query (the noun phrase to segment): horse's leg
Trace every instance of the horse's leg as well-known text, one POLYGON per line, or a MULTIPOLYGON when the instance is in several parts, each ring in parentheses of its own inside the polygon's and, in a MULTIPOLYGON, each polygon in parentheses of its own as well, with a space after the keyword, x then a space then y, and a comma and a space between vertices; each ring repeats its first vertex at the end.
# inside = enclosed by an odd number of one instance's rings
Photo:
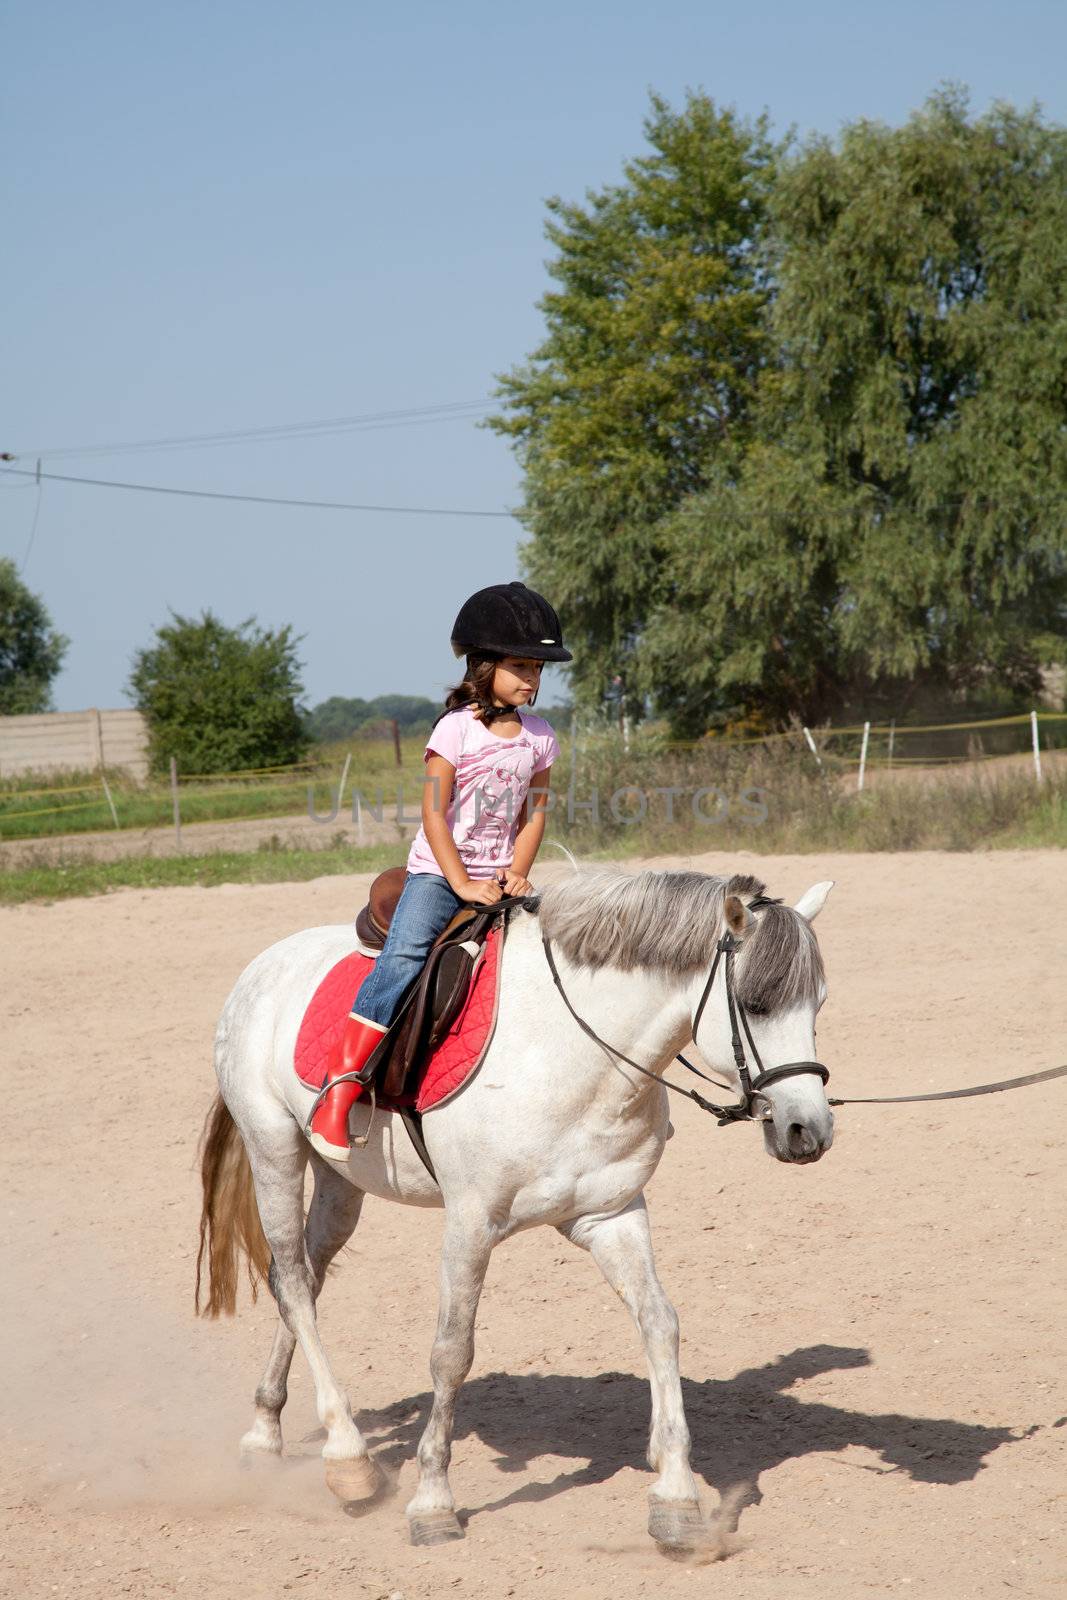
MULTIPOLYGON (((312 1291, 317 1302, 330 1262, 351 1236, 358 1222, 364 1198, 364 1192, 355 1188, 319 1158, 313 1156, 314 1188, 305 1230, 305 1248, 308 1266, 312 1275, 312 1291)), ((267 1366, 255 1396, 255 1417, 252 1427, 241 1439, 241 1456, 252 1457, 262 1453, 280 1457, 283 1447, 280 1413, 287 1400, 287 1381, 296 1344, 296 1338, 279 1318, 267 1366)))
POLYGON ((661 1545, 674 1550, 692 1550, 707 1541, 690 1464, 690 1437, 684 1413, 679 1372, 679 1326, 677 1316, 657 1277, 644 1198, 640 1195, 622 1211, 609 1217, 582 1217, 563 1225, 559 1231, 579 1247, 589 1251, 610 1285, 626 1303, 641 1333, 650 1372, 652 1411, 648 1461, 659 1476, 650 1491, 649 1533, 661 1545))
POLYGON ((279 1317, 266 1368, 255 1393, 255 1414, 252 1426, 241 1438, 239 1449, 244 1464, 249 1465, 261 1456, 280 1457, 284 1451, 280 1415, 287 1398, 287 1380, 297 1341, 279 1317))
MULTIPOLYGON (((245 1134, 262 1226, 273 1257, 269 1282, 286 1330, 300 1345, 313 1375, 319 1421, 328 1429, 324 1452, 327 1484, 338 1497, 346 1501, 369 1497, 379 1487, 379 1473, 369 1456, 366 1444, 355 1424, 347 1398, 332 1373, 318 1331, 315 1312, 315 1279, 304 1248, 303 1181, 309 1150, 295 1122, 287 1118, 245 1134)), ((281 1359, 286 1349, 276 1339, 275 1351, 281 1359)))
POLYGON ((418 1448, 419 1478, 416 1493, 407 1508, 411 1541, 417 1545, 431 1545, 463 1537, 448 1479, 455 1400, 473 1361, 475 1318, 493 1242, 486 1219, 447 1219, 441 1260, 439 1317, 430 1360, 435 1402, 418 1448))

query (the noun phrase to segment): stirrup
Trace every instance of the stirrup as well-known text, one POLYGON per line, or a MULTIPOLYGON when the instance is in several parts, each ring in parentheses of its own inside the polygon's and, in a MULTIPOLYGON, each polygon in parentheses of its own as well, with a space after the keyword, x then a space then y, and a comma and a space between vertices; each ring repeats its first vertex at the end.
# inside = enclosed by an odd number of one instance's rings
MULTIPOLYGON (((352 1082, 359 1083, 361 1087, 368 1088, 368 1078, 363 1076, 366 1069, 362 1068, 356 1071, 341 1075, 325 1083, 316 1096, 309 1109, 303 1129, 305 1137, 310 1141, 312 1130, 311 1126, 314 1115, 330 1091, 337 1085, 352 1082)), ((369 1076, 370 1103, 371 1113, 366 1132, 363 1136, 353 1137, 349 1132, 349 1148, 362 1149, 367 1146, 376 1111, 376 1091, 373 1071, 369 1076)), ((349 1126, 346 1118, 346 1132, 349 1126)))
MULTIPOLYGON (((354 1082, 365 1088, 368 1084, 368 1078, 362 1075, 366 1069, 362 1068, 327 1080, 317 1094, 312 1103, 305 1122, 304 1129, 305 1134, 309 1134, 311 1130, 311 1123, 314 1115, 331 1090, 338 1085, 354 1082)), ((371 1085, 373 1094, 373 1083, 371 1085)))
MULTIPOLYGON (((376 1111, 376 1091, 373 1081, 370 1086, 370 1114, 366 1131, 363 1135, 353 1136, 349 1130, 349 1145, 350 1149, 360 1150, 365 1149, 369 1141, 374 1122, 376 1111)), ((359 1104, 358 1100, 354 1104, 359 1104)))

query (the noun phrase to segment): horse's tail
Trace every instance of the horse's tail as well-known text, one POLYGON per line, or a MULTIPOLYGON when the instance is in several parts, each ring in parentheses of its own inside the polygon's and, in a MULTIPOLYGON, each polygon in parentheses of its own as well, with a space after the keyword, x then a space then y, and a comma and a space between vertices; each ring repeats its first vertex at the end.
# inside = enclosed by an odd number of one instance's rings
POLYGON ((217 1095, 204 1123, 199 1149, 203 1194, 196 1273, 195 1306, 197 1313, 216 1319, 221 1313, 234 1314, 241 1254, 245 1255, 253 1300, 256 1296, 258 1281, 268 1275, 272 1256, 259 1217, 249 1160, 241 1135, 221 1095, 217 1095), (201 1311, 201 1284, 206 1253, 208 1283, 206 1302, 201 1311))

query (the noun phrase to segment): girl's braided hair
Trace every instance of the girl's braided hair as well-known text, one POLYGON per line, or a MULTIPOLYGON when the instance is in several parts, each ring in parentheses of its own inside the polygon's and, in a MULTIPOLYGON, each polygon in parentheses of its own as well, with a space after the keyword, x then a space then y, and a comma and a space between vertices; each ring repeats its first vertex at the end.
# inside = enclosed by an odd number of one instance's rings
MULTIPOLYGON (((486 653, 471 653, 466 656, 466 665, 463 680, 448 691, 444 709, 435 720, 433 726, 451 711, 469 706, 478 713, 483 725, 514 714, 514 707, 493 705, 492 686, 496 667, 504 657, 486 653)), ((536 699, 536 692, 527 704, 533 705, 536 699)))

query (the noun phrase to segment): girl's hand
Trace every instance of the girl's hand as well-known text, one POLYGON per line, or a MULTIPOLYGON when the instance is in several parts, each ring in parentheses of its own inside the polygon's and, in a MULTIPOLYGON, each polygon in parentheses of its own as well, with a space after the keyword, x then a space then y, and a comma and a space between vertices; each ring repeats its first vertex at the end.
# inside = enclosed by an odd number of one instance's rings
POLYGON ((494 905, 502 896, 501 886, 493 880, 475 880, 468 878, 465 883, 458 886, 455 891, 464 903, 473 904, 494 905))
POLYGON ((529 880, 522 875, 508 868, 502 875, 503 879, 502 887, 504 895, 509 896, 523 897, 534 893, 533 886, 529 880))

